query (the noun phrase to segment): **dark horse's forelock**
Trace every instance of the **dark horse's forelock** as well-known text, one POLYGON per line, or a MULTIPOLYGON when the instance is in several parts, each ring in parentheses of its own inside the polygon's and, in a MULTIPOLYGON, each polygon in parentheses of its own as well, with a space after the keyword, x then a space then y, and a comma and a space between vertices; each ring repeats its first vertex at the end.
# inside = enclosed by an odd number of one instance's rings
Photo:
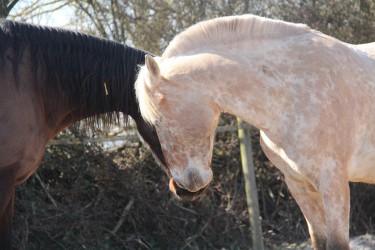
POLYGON ((130 105, 136 103, 133 89, 138 65, 144 63, 145 52, 111 41, 76 32, 53 28, 32 25, 6 20, 0 20, 0 50, 1 70, 10 54, 15 77, 23 60, 31 60, 31 68, 37 83, 37 88, 46 111, 53 114, 55 109, 67 103, 73 104, 82 109, 76 111, 80 117, 88 117, 89 125, 96 125, 101 122, 107 124, 119 122, 119 111, 126 111, 131 108, 130 105), (101 114, 96 116, 89 118, 94 114, 101 114))

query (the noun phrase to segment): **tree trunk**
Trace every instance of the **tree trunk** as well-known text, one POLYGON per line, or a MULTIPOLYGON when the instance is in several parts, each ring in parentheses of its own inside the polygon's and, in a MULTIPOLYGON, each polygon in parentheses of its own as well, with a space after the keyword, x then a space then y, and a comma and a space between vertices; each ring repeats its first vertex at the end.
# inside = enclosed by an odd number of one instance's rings
POLYGON ((5 19, 9 14, 11 10, 19 0, 10 0, 12 1, 5 0, 1 0, 0 3, 0 18, 4 18, 5 19))

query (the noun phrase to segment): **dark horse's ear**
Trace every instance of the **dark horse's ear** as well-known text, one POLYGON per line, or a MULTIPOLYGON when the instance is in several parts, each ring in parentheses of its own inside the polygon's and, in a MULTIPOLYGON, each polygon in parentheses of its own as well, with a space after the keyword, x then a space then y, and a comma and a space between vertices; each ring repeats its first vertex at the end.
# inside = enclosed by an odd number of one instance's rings
MULTIPOLYGON (((157 84, 159 80, 160 76, 160 70, 158 64, 154 58, 150 55, 145 55, 145 63, 150 76, 150 80, 152 81, 151 85, 157 84)), ((150 85, 149 87, 151 87, 150 85)))

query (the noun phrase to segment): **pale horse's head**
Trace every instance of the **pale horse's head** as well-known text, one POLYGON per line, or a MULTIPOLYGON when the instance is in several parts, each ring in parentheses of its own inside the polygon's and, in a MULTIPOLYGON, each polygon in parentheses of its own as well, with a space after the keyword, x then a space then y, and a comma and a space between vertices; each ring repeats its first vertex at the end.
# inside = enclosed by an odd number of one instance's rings
POLYGON ((220 114, 219 110, 212 101, 212 98, 205 89, 204 84, 193 84, 194 78, 189 76, 189 65, 183 65, 177 61, 163 61, 159 58, 154 58, 150 56, 146 56, 146 63, 141 69, 135 87, 141 113, 145 120, 149 122, 155 126, 167 164, 170 179, 169 186, 172 192, 182 199, 189 200, 193 200, 205 191, 214 176, 210 167, 211 163, 215 132, 220 114))

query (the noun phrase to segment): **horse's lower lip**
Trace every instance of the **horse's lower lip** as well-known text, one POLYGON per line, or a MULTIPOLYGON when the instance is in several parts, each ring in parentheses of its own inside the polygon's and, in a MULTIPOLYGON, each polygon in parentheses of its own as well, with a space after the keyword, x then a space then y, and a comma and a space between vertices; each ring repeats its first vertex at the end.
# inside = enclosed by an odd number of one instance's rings
POLYGON ((170 190, 179 198, 186 201, 191 201, 195 200, 201 196, 205 191, 208 187, 209 185, 201 189, 196 192, 191 192, 183 188, 181 188, 171 177, 169 184, 170 190))

